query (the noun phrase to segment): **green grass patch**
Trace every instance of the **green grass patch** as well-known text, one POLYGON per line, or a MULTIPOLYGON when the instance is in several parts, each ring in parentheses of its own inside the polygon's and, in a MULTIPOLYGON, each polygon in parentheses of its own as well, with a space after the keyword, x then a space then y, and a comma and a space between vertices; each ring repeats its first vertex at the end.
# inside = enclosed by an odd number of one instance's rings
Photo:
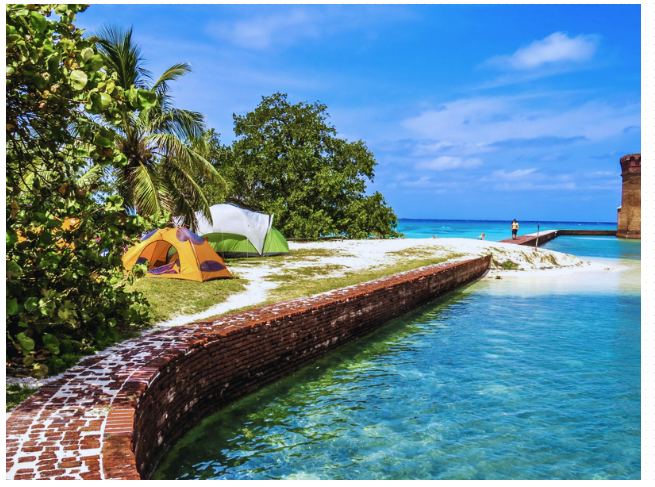
POLYGON ((433 247, 419 247, 411 248, 395 251, 391 251, 386 253, 387 256, 399 257, 416 259, 417 258, 429 258, 433 256, 437 252, 446 250, 440 246, 435 246, 433 247))
POLYGON ((269 278, 280 282, 279 286, 271 291, 270 296, 267 300, 256 305, 230 311, 224 314, 247 310, 251 308, 297 298, 310 296, 373 280, 382 277, 391 275, 425 266, 441 263, 463 256, 455 253, 440 257, 434 257, 423 259, 404 260, 388 266, 382 266, 358 272, 346 272, 339 276, 331 277, 327 275, 336 270, 341 270, 342 266, 336 266, 330 271, 328 266, 318 266, 300 269, 288 269, 283 271, 277 276, 273 276, 269 278), (325 268, 325 272, 320 270, 325 268))
POLYGON ((509 260, 507 260, 501 264, 501 268, 505 270, 517 270, 519 267, 519 265, 509 260))
POLYGON ((156 323, 170 319, 178 315, 198 313, 205 310, 214 305, 224 302, 229 296, 243 291, 248 282, 244 279, 224 279, 199 282, 177 279, 142 278, 126 288, 131 291, 140 291, 145 295, 149 302, 155 318, 156 323))
POLYGON ((343 270, 345 266, 333 264, 324 264, 324 265, 293 268, 268 276, 266 279, 270 281, 289 283, 313 278, 323 278, 329 275, 343 270))
POLYGON ((241 266, 245 265, 250 266, 267 265, 273 267, 281 267, 286 263, 301 259, 311 261, 323 257, 356 257, 352 255, 342 253, 336 249, 314 248, 305 248, 303 249, 292 249, 289 255, 283 255, 267 257, 243 258, 226 258, 225 262, 228 267, 231 265, 241 266))
POLYGON ((16 407, 40 389, 34 388, 15 383, 6 385, 6 412, 7 412, 16 407))

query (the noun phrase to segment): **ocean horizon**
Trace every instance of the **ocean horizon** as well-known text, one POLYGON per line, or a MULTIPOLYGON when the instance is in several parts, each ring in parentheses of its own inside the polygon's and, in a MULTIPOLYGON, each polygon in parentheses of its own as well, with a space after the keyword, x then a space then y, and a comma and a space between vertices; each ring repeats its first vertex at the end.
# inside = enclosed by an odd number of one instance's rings
MULTIPOLYGON (((409 219, 401 218, 397 229, 407 238, 477 238, 484 234, 484 240, 497 241, 511 238, 511 220, 453 220, 421 219, 409 219)), ((519 235, 534 233, 540 231, 567 229, 590 230, 616 230, 616 222, 576 222, 554 221, 519 221, 519 235)))
MULTIPOLYGON (((428 222, 434 221, 437 222, 484 222, 501 223, 510 222, 513 220, 502 220, 480 219, 432 219, 410 218, 398 218, 398 221, 405 221, 428 222)), ((549 223, 586 224, 599 224, 616 226, 617 222, 607 222, 585 221, 548 220, 521 220, 525 223, 533 223, 535 224, 540 223, 544 224, 549 223)))

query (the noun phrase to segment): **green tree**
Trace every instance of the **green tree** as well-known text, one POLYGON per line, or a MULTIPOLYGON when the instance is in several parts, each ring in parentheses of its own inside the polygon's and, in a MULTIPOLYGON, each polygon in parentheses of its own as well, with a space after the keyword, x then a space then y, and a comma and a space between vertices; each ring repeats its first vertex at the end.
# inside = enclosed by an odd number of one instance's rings
MULTIPOLYGON (((178 63, 165 70, 154 82, 144 66, 140 48, 132 39, 132 29, 125 31, 112 26, 104 26, 97 34, 99 38, 98 46, 109 72, 115 75, 116 83, 129 89, 126 93, 129 100, 141 102, 136 110, 124 105, 118 118, 103 116, 104 125, 117 130, 116 146, 127 158, 127 164, 113 171, 110 177, 116 191, 128 205, 141 215, 150 215, 166 209, 174 215, 184 216, 188 226, 194 228, 194 211, 209 209, 207 198, 195 180, 198 176, 218 187, 224 187, 225 183, 213 166, 202 156, 207 153, 204 141, 205 123, 203 115, 197 112, 177 108, 173 105, 169 84, 192 71, 187 63, 178 63)), ((101 170, 95 167, 84 179, 90 179, 101 170)))
MULTIPOLYGON (((206 158, 215 167, 220 167, 226 162, 226 157, 230 157, 231 153, 231 147, 222 145, 220 141, 220 135, 212 128, 206 132, 205 136, 206 158)), ((228 184, 215 184, 208 178, 200 176, 196 178, 210 206, 217 204, 225 203, 228 188, 228 184)))
POLYGON ((373 180, 376 163, 373 155, 363 141, 351 142, 338 138, 335 128, 327 124, 326 106, 320 103, 290 105, 285 94, 278 93, 264 98, 254 111, 244 116, 234 116, 236 140, 230 149, 213 143, 210 158, 228 182, 225 201, 248 209, 275 214, 275 225, 285 236, 314 239, 320 236, 341 235, 351 238, 365 238, 371 236, 386 238, 401 236, 396 231, 398 220, 392 209, 386 206, 383 196, 377 192, 370 196, 365 195, 366 181, 373 180))
MULTIPOLYGON (((121 255, 125 247, 134 243, 146 227, 165 224, 167 215, 156 221, 127 215, 121 196, 108 197, 103 205, 91 198, 93 186, 79 185, 77 176, 83 167, 93 164, 98 167, 122 167, 128 160, 116 147, 114 131, 88 123, 85 111, 111 119, 121 119, 120 104, 138 108, 139 100, 130 101, 114 76, 107 73, 102 56, 96 50, 93 38, 85 39, 73 23, 76 14, 85 10, 85 5, 7 5, 6 10, 6 87, 7 91, 6 146, 6 319, 7 359, 12 360, 21 355, 23 366, 33 366, 36 376, 47 374, 46 360, 54 372, 77 354, 90 352, 149 322, 151 315, 147 302, 141 293, 127 293, 123 286, 133 278, 123 273, 121 255), (76 223, 69 227, 64 224, 67 218, 74 218, 76 223), (59 20, 48 20, 53 9, 59 20), (74 125, 78 127, 74 133, 68 129, 74 125)), ((137 97, 146 98, 152 95, 139 89, 137 97)))

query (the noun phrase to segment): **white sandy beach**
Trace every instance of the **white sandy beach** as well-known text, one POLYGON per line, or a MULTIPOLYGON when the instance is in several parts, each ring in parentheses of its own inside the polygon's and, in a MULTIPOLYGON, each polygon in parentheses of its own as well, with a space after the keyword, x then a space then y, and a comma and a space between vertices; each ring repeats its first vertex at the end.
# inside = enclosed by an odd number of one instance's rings
MULTIPOLYGON (((338 265, 344 268, 323 277, 333 277, 347 272, 355 272, 387 266, 399 259, 423 259, 431 257, 439 258, 454 254, 464 254, 451 262, 461 261, 492 253, 496 262, 512 261, 519 266, 519 271, 507 271, 493 267, 487 277, 526 275, 530 273, 549 271, 549 275, 570 273, 583 268, 588 269, 595 265, 571 255, 540 249, 536 251, 532 248, 512 244, 461 238, 439 239, 423 239, 353 240, 303 243, 289 242, 291 251, 312 248, 329 250, 339 254, 327 257, 291 258, 284 262, 284 268, 317 267, 328 265, 338 265), (395 254, 402 251, 403 255, 395 254)), ((267 277, 275 273, 278 268, 272 265, 260 264, 255 267, 247 265, 231 265, 230 269, 235 275, 247 279, 250 283, 244 292, 231 296, 225 301, 202 312, 191 315, 182 315, 157 325, 158 329, 177 326, 204 319, 248 306, 253 306, 263 302, 277 283, 269 281, 267 277)))

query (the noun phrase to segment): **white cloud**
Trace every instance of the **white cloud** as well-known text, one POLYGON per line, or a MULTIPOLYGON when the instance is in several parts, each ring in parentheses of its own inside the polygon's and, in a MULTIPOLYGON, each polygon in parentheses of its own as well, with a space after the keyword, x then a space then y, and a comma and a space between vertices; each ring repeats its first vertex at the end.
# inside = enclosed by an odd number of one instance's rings
POLYGON ((536 172, 536 168, 531 168, 529 169, 521 169, 510 172, 509 173, 504 170, 500 170, 492 172, 492 179, 499 180, 507 180, 514 181, 524 179, 528 176, 536 172))
POLYGON ((413 11, 402 8, 380 8, 380 6, 360 6, 356 15, 351 5, 305 6, 284 6, 278 5, 267 8, 260 5, 257 11, 259 15, 228 21, 209 21, 206 27, 208 34, 221 40, 247 49, 264 50, 274 46, 286 46, 321 37, 334 36, 344 31, 355 31, 359 33, 363 42, 369 42, 383 32, 386 25, 417 20, 413 11), (271 12, 266 15, 261 12, 271 12))
POLYGON ((527 46, 519 49, 511 55, 498 56, 488 60, 486 64, 506 69, 521 70, 529 70, 556 63, 586 62, 592 58, 596 50, 598 42, 598 37, 593 35, 582 35, 572 38, 561 32, 556 32, 541 40, 535 40, 527 46))
POLYGON ((512 182, 507 182, 494 185, 493 189, 497 191, 524 191, 531 190, 529 191, 546 190, 576 190, 581 189, 573 182, 566 183, 540 184, 541 183, 523 182, 518 183, 512 182))
POLYGON ((468 169, 478 167, 482 164, 482 160, 473 158, 469 159, 464 159, 460 157, 442 156, 429 161, 421 161, 414 167, 417 169, 440 171, 455 169, 468 169))
POLYGON ((434 142, 423 141, 423 150, 446 148, 439 145, 439 141, 446 141, 458 154, 451 155, 482 153, 492 149, 488 145, 498 142, 522 139, 534 139, 542 137, 558 137, 562 138, 583 137, 591 142, 622 134, 626 126, 641 126, 641 108, 639 103, 614 106, 602 101, 591 101, 581 105, 558 109, 560 100, 554 96, 536 95, 511 97, 481 97, 456 100, 434 110, 428 110, 415 117, 405 120, 403 126, 434 142))
POLYGON ((283 14, 256 17, 241 21, 212 23, 208 26, 208 30, 211 34, 244 48, 253 49, 265 49, 275 44, 289 44, 300 38, 315 37, 319 36, 319 31, 316 18, 310 16, 306 10, 296 8, 283 14))

